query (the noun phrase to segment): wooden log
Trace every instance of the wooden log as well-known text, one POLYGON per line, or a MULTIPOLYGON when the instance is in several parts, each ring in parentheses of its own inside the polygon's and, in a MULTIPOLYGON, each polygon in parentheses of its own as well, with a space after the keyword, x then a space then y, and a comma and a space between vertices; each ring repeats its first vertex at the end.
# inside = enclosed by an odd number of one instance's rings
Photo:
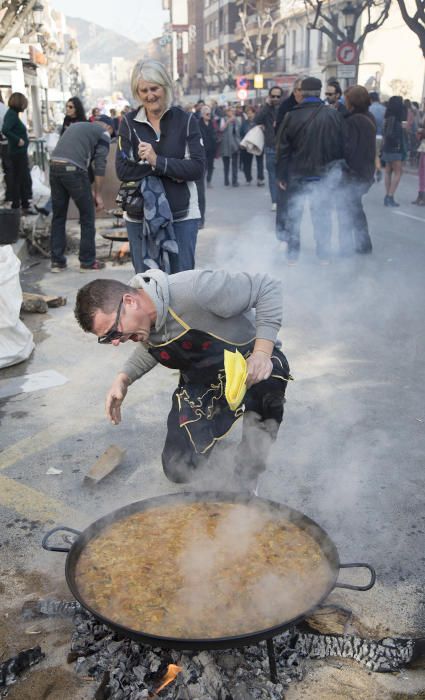
POLYGON ((121 462, 127 452, 112 444, 97 460, 86 475, 84 479, 84 482, 92 485, 97 483, 113 471, 121 462))
POLYGON ((23 302, 41 300, 48 306, 46 307, 54 308, 66 305, 67 301, 66 297, 58 296, 37 294, 35 293, 23 292, 23 302))

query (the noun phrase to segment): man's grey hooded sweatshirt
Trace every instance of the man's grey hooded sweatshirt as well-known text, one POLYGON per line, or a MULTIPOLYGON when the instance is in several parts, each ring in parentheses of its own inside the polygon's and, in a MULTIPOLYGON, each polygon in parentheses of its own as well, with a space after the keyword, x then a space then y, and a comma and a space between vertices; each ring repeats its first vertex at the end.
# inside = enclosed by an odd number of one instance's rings
POLYGON ((136 349, 122 369, 133 382, 154 367, 158 363, 148 352, 149 343, 156 345, 165 344, 183 333, 182 327, 168 312, 169 307, 192 329, 206 332, 232 343, 243 344, 255 338, 270 340, 274 343, 281 325, 282 315, 281 283, 266 274, 250 274, 243 272, 231 273, 224 270, 191 270, 169 275, 159 270, 151 270, 134 276, 129 283, 132 287, 143 289, 150 297, 155 304, 157 315, 155 326, 151 331, 148 343, 139 343, 136 349))

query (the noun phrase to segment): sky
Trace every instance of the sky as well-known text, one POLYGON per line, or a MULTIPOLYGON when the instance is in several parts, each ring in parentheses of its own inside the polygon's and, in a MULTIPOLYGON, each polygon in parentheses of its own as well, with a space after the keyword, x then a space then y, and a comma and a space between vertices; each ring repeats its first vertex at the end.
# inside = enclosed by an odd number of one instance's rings
POLYGON ((169 13, 162 10, 162 0, 125 0, 125 4, 118 2, 111 2, 105 3, 105 0, 51 0, 51 6, 69 16, 79 18, 96 23, 108 29, 113 30, 138 42, 144 42, 162 34, 163 23, 169 21, 169 13))

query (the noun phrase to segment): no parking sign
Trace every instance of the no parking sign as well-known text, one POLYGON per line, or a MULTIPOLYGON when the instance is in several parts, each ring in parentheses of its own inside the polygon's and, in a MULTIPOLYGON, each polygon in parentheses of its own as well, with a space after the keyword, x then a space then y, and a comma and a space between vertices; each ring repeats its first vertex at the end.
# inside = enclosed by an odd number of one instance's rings
POLYGON ((346 41, 340 44, 337 48, 336 53, 337 60, 341 63, 346 65, 350 65, 356 63, 358 55, 358 49, 356 44, 352 42, 346 41))

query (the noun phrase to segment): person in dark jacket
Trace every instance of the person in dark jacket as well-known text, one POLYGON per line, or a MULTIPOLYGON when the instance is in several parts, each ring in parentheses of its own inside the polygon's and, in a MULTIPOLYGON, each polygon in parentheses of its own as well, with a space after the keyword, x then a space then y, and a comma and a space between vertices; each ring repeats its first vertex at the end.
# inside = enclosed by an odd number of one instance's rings
POLYGON ((407 152, 402 125, 402 122, 405 118, 405 111, 402 96, 392 96, 389 100, 385 115, 384 125, 382 159, 385 164, 385 184, 386 194, 384 200, 384 206, 398 207, 399 205, 394 199, 394 195, 400 181, 402 174, 402 165, 406 158, 407 152))
MULTIPOLYGON (((297 106, 303 99, 301 90, 302 78, 299 78, 294 81, 292 93, 280 103, 276 121, 276 154, 278 159, 280 143, 282 136, 282 131, 280 128, 286 114, 297 106)), ((277 189, 276 229, 276 236, 279 241, 287 241, 286 223, 287 219, 287 191, 279 187, 277 189)))
POLYGON ((329 206, 329 187, 333 188, 339 183, 343 153, 343 119, 337 110, 328 109, 320 99, 322 83, 319 79, 310 77, 304 79, 301 86, 303 99, 301 103, 286 114, 282 127, 282 136, 279 146, 279 156, 277 164, 277 176, 279 187, 288 192, 288 264, 295 264, 298 258, 300 247, 300 229, 305 197, 309 197, 316 244, 316 253, 322 264, 328 264, 330 256, 331 228, 331 210, 329 206))
MULTIPOLYGON (((134 98, 142 104, 124 116, 120 124, 116 158, 117 177, 124 182, 140 182, 148 176, 160 178, 172 216, 174 233, 178 246, 178 254, 170 253, 171 273, 194 268, 196 243, 200 217, 196 181, 203 179, 205 167, 205 153, 199 128, 199 121, 193 114, 184 112, 181 108, 172 106, 172 80, 164 66, 156 60, 139 60, 134 67, 131 78, 131 87, 134 98)), ((141 209, 138 219, 125 215, 133 265, 137 273, 145 271, 146 267, 143 256, 143 210, 141 209)))
POLYGON ((27 130, 25 125, 19 117, 19 113, 24 112, 28 105, 28 100, 22 93, 16 92, 10 96, 8 103, 9 110, 5 113, 3 122, 2 131, 8 142, 8 152, 11 168, 11 181, 12 208, 17 209, 22 205, 22 210, 24 214, 35 214, 36 212, 31 209, 29 200, 32 198, 32 186, 31 177, 29 169, 28 152, 29 140, 27 130))
POLYGON ((342 116, 346 115, 348 111, 342 100, 342 90, 339 82, 335 79, 331 78, 327 83, 325 91, 326 103, 333 108, 340 112, 342 116))
POLYGON ((214 161, 217 149, 217 139, 216 130, 214 127, 211 116, 211 108, 205 104, 201 110, 201 117, 199 121, 199 126, 205 150, 206 158, 206 178, 207 186, 211 188, 211 184, 214 167, 214 161))
POLYGON ((255 118, 255 123, 263 127, 264 133, 264 150, 268 175, 269 188, 272 202, 272 211, 276 211, 277 203, 276 162, 276 144, 275 129, 278 112, 283 93, 282 88, 278 86, 273 86, 269 91, 266 105, 258 113, 255 118))
POLYGON ((230 106, 225 109, 225 115, 220 121, 219 131, 221 139, 220 144, 220 151, 223 163, 224 175, 224 183, 226 187, 230 185, 229 177, 231 166, 232 187, 239 187, 238 178, 238 162, 240 142, 240 124, 235 115, 235 109, 230 106))
POLYGON ((345 100, 347 112, 344 118, 344 155, 348 168, 344 171, 343 180, 342 195, 337 195, 338 200, 340 254, 345 255, 351 255, 354 249, 357 253, 364 254, 372 252, 372 245, 369 233, 367 219, 363 207, 362 198, 369 189, 374 180, 376 139, 376 125, 373 116, 369 111, 370 99, 368 92, 363 86, 356 85, 348 88, 345 92, 345 100))
MULTIPOLYGON (((248 186, 252 181, 252 165, 254 156, 245 149, 241 147, 240 152, 240 156, 242 168, 248 186)), ((246 116, 241 125, 240 129, 241 141, 245 136, 255 125, 255 114, 256 112, 254 107, 248 106, 246 109, 246 116)), ((257 179, 257 185, 261 186, 264 182, 264 152, 260 155, 256 155, 257 179)))
POLYGON ((78 97, 72 97, 67 100, 66 107, 66 114, 62 126, 60 134, 61 136, 63 134, 67 127, 74 123, 79 122, 83 122, 87 121, 84 107, 81 101, 78 97))

